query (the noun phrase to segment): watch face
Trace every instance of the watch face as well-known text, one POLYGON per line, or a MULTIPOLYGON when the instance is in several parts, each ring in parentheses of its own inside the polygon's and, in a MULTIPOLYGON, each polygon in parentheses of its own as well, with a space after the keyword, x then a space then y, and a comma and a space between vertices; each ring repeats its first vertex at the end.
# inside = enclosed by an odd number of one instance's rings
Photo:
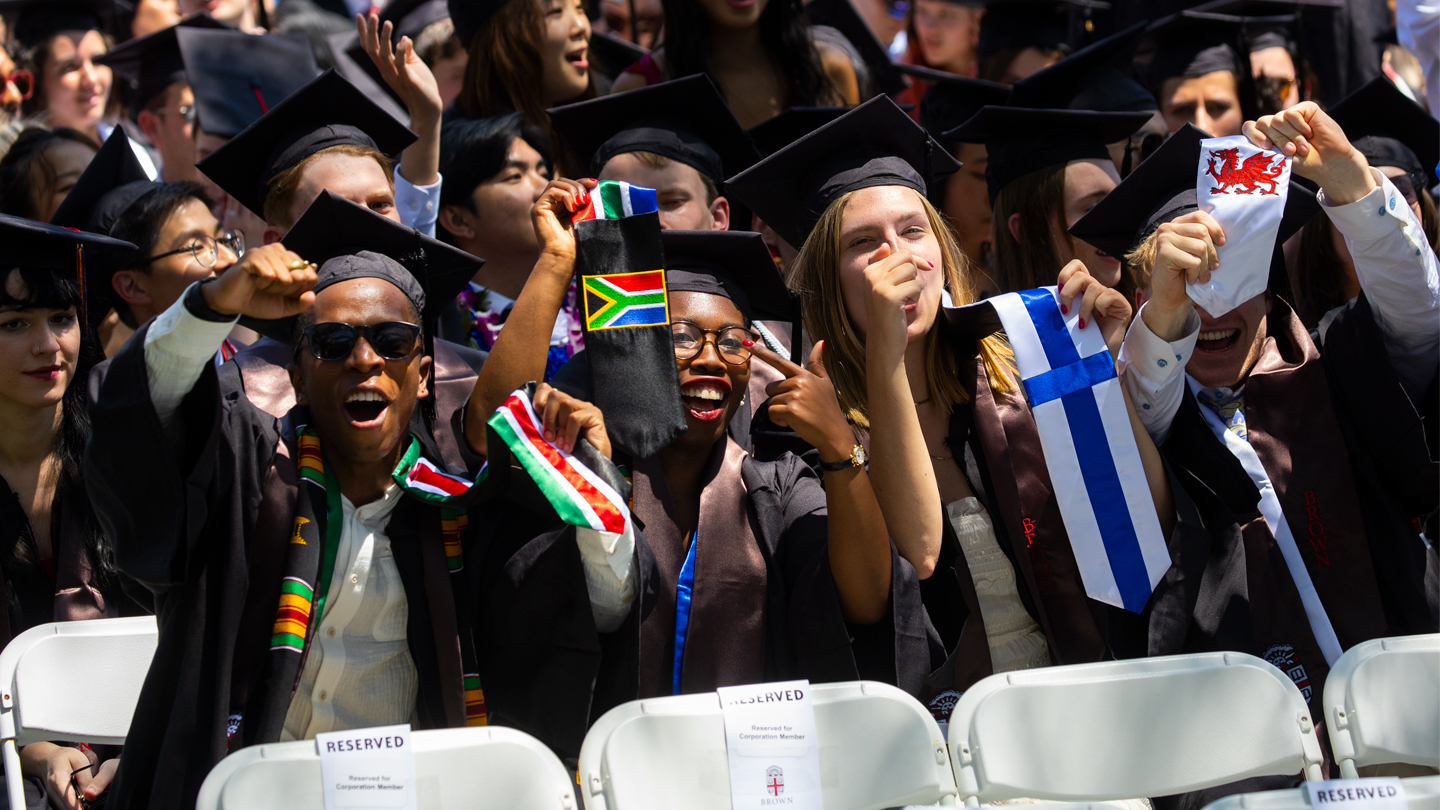
POLYGON ((856 467, 857 466, 865 466, 868 460, 867 455, 863 446, 857 444, 852 451, 852 459, 856 467))

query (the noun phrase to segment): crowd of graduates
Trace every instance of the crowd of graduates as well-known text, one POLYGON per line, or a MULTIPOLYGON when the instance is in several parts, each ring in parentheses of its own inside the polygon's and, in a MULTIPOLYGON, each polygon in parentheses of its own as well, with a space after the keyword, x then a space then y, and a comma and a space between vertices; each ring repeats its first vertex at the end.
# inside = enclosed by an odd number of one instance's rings
MULTIPOLYGON (((571 764, 592 721, 625 701, 776 680, 880 680, 909 691, 943 723, 963 692, 986 675, 1030 668, 1213 650, 1259 655, 1296 681, 1318 726, 1324 677, 1343 651, 1367 639, 1440 631, 1440 270, 1436 200, 1440 154, 1440 13, 1404 0, 388 0, 0 0, 0 641, 49 622, 154 614, 160 639, 124 748, 42 741, 19 751, 29 807, 190 808, 209 769, 238 748, 360 727, 509 725, 533 734, 571 764), (1071 457, 1126 451, 1076 477, 1059 466, 1039 393, 1019 369, 1027 347, 1002 327, 1003 301, 1053 300, 1077 346, 1090 335, 1123 403, 1120 435, 1075 436, 1071 457), (1288 189, 1269 182, 1278 234, 1247 254, 1221 251, 1264 230, 1254 219, 1227 220, 1196 190, 1205 139, 1225 136, 1288 159, 1288 189), (1089 543, 1072 489, 1103 490, 1105 470, 1132 498, 1127 519, 1156 539, 1139 577, 1089 543), (1198 291, 1244 277, 1259 285, 1223 313, 1198 291)), ((1157 808, 1198 808, 1221 795, 1298 784, 1299 775, 1145 800, 1157 808)))

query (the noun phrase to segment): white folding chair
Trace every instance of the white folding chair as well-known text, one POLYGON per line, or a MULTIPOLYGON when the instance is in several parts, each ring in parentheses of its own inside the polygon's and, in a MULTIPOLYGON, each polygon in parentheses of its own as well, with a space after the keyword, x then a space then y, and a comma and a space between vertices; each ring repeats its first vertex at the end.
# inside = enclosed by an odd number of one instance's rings
MULTIPOLYGON (((555 754, 536 738, 514 729, 494 726, 414 731, 411 736, 415 769, 417 807, 427 810, 579 810, 572 778, 555 754)), ((311 740, 250 746, 226 757, 210 771, 200 789, 196 810, 320 810, 323 806, 321 768, 315 741, 311 740)))
MULTIPOLYGON (((631 701, 604 714, 586 734, 579 760, 580 787, 588 810, 643 810, 684 807, 688 810, 729 810, 731 802, 724 718, 717 693, 707 693, 631 701)), ((907 693, 881 682, 860 681, 810 685, 814 708, 823 801, 827 810, 873 810, 910 804, 956 804, 956 791, 939 728, 930 713, 907 693)))
POLYGON ((0 653, 0 728, 7 792, 11 808, 25 807, 18 747, 38 741, 66 741, 96 744, 122 744, 126 738, 144 680, 156 649, 158 633, 154 616, 42 624, 17 635, 0 653))
POLYGON ((1081 665, 1051 667, 989 676, 966 691, 955 707, 949 725, 949 745, 961 797, 969 805, 1021 798, 1084 802, 1178 794, 1255 776, 1305 773, 1306 779, 1321 779, 1321 750, 1305 700, 1289 677, 1261 659, 1240 653, 1206 653, 1081 665))
POLYGON ((1440 633, 1369 640, 1353 647, 1341 656, 1329 673, 1322 698, 1333 752, 1343 778, 1356 778, 1358 768, 1370 765, 1404 763, 1440 768, 1440 633))
MULTIPOLYGON (((1302 787, 1295 789, 1268 791, 1227 796, 1207 805, 1203 810, 1311 810, 1306 789, 1302 787)), ((1406 803, 1409 810, 1440 810, 1440 776, 1423 776, 1403 779, 1406 803)))

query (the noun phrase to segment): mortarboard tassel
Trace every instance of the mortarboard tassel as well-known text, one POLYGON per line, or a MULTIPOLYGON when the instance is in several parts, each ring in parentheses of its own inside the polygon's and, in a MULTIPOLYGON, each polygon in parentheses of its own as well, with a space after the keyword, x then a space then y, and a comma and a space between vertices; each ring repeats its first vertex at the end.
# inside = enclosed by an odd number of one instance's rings
POLYGON ((84 244, 76 243, 76 273, 79 290, 82 328, 89 328, 91 324, 89 319, 88 302, 83 256, 84 244))
POLYGON ((251 88, 261 108, 263 114, 269 113, 269 108, 258 85, 252 83, 251 88))

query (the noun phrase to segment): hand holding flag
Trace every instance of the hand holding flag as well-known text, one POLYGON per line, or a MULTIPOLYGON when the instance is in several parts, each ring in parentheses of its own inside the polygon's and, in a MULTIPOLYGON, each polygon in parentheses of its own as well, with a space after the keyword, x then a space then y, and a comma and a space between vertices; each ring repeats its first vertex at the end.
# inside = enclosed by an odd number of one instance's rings
POLYGON ((1068 314, 1071 309, 1078 309, 1078 328, 1098 327, 1112 356, 1117 357, 1129 323, 1132 310, 1125 296, 1115 289, 1106 287, 1091 275, 1083 263, 1078 260, 1072 260, 1063 268, 1058 277, 1058 295, 1062 314, 1068 314))
POLYGON ((567 394, 541 382, 536 389, 532 404, 536 413, 541 415, 542 434, 547 442, 568 453, 575 452, 579 439, 584 438, 605 458, 611 458, 611 446, 605 426, 603 413, 594 405, 567 394))
POLYGON ((576 215, 590 204, 590 190, 597 188, 597 181, 588 178, 579 180, 557 179, 550 182, 532 208, 532 223, 543 254, 553 255, 568 260, 573 260, 576 254, 576 243, 574 223, 586 218, 576 215))

